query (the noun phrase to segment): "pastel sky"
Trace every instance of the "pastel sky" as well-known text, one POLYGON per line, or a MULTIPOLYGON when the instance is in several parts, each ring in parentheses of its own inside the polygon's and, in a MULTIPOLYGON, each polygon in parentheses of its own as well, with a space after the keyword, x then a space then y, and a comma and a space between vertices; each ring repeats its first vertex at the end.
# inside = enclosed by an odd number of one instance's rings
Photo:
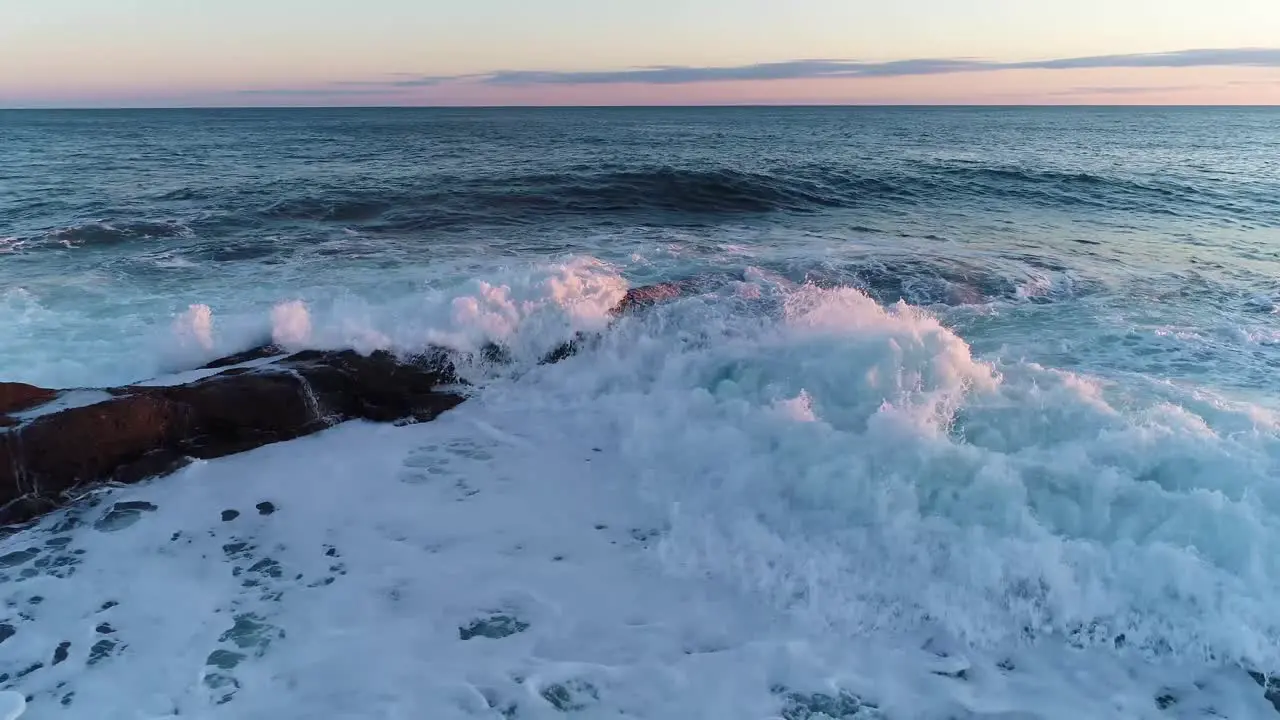
POLYGON ((719 104, 772 103, 890 104, 1280 104, 1280 0, 0 0, 0 107, 89 106, 719 104))

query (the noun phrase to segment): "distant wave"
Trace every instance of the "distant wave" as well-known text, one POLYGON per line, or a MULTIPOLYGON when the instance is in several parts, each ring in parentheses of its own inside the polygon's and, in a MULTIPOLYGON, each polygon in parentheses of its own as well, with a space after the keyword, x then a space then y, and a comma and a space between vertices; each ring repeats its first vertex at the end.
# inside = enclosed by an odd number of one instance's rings
POLYGON ((908 163, 889 171, 817 164, 755 170, 726 167, 573 167, 559 173, 446 175, 428 174, 412 179, 340 186, 278 182, 198 196, 184 189, 163 195, 161 201, 187 202, 201 198, 209 204, 193 213, 190 208, 173 209, 178 221, 109 219, 13 237, 20 248, 93 246, 190 235, 215 236, 265 230, 276 224, 332 224, 357 227, 374 232, 411 233, 568 221, 622 219, 630 223, 720 223, 729 218, 865 210, 899 212, 906 209, 952 208, 962 212, 985 213, 994 207, 1101 211, 1213 220, 1259 227, 1280 227, 1280 206, 1262 185, 1245 192, 1214 185, 1064 171, 953 163, 908 163))
MULTIPOLYGON (((433 178, 428 186, 411 190, 390 190, 382 194, 365 190, 349 193, 342 190, 281 200, 266 207, 262 214, 271 219, 346 223, 376 221, 388 226, 410 226, 433 220, 443 224, 466 220, 521 220, 554 215, 602 215, 647 212, 715 215, 785 211, 803 212, 846 205, 859 193, 853 182, 840 187, 826 179, 799 177, 725 169, 698 170, 662 168, 651 170, 607 171, 480 178, 433 178)), ((868 192, 888 190, 875 180, 855 183, 868 192)))
POLYGON ((1176 216, 1251 216, 1265 224, 1280 224, 1280 211, 1264 203, 1242 208, 1237 197, 1228 203, 1212 189, 1163 181, 1146 182, 1094 174, 985 166, 944 165, 916 167, 914 171, 877 174, 856 168, 813 166, 754 171, 731 168, 582 169, 564 173, 477 177, 430 177, 411 187, 353 190, 338 188, 302 193, 273 201, 260 212, 268 220, 363 224, 386 229, 442 228, 473 223, 525 223, 549 217, 639 215, 706 217, 779 213, 812 213, 835 209, 953 203, 959 198, 968 202, 1030 204, 1037 207, 1092 208, 1176 216))
POLYGON ((137 221, 97 221, 56 229, 31 238, 22 238, 24 245, 31 243, 65 247, 98 246, 107 246, 139 240, 184 237, 192 236, 191 230, 186 224, 175 222, 137 221))
POLYGON ((389 203, 372 199, 336 199, 330 200, 306 198, 280 201, 268 207, 264 213, 267 217, 290 220, 308 220, 345 223, 365 221, 375 219, 391 208, 389 203))

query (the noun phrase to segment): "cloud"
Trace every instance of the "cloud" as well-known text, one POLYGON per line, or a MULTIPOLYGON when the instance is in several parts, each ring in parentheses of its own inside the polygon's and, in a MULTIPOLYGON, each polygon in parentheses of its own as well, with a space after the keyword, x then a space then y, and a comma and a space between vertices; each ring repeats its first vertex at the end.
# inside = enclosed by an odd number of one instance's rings
POLYGON ((1196 49, 1173 52, 1119 55, 1109 55, 1004 64, 1008 68, 1079 69, 1110 68, 1170 68, 1235 66, 1240 67, 1280 67, 1280 48, 1239 48, 1235 49, 1196 49))
MULTIPOLYGON (((468 82, 500 86, 593 85, 608 84, 681 85, 712 82, 920 76, 1015 70, 1070 70, 1077 69, 1229 67, 1280 68, 1280 48, 1237 48, 1233 49, 1195 49, 1159 53, 1119 54, 1009 62, 974 58, 920 58, 878 62, 844 59, 802 59, 731 66, 683 66, 661 65, 618 70, 574 71, 512 70, 453 75, 390 73, 380 79, 334 81, 323 87, 243 90, 240 94, 290 96, 358 95, 405 91, 468 82)), ((1066 94, 1102 93, 1107 94, 1127 94, 1184 88, 1083 88, 1066 94)))
POLYGON ((800 60, 721 67, 658 66, 612 71, 554 71, 502 70, 479 77, 484 83, 502 85, 577 84, 683 84, 720 81, 872 77, 895 77, 1027 69, 1172 68, 1227 66, 1280 68, 1280 48, 1240 48, 1236 49, 1205 49, 1160 53, 1093 56, 1013 62, 1003 62, 969 58, 925 58, 880 62, 869 62, 854 60, 800 60))
POLYGON ((428 87, 468 79, 475 76, 465 75, 420 75, 408 73, 391 73, 391 79, 378 80, 335 81, 330 85, 340 87, 362 87, 403 88, 428 87))
POLYGON ((874 63, 848 60, 800 60, 721 67, 659 66, 616 71, 582 71, 572 72, 505 70, 492 73, 482 78, 483 82, 496 85, 579 84, 684 84, 721 81, 756 81, 852 77, 919 75, 974 71, 988 69, 989 63, 976 60, 935 58, 874 63))
POLYGON ((320 97, 339 96, 385 95, 391 90, 383 85, 378 87, 356 88, 331 87, 309 88, 265 88, 245 89, 234 91, 238 95, 261 96, 290 96, 299 97, 316 96, 320 97))
POLYGON ((1111 86, 1077 87, 1050 93, 1055 96, 1104 95, 1138 95, 1165 92, 1191 91, 1205 89, 1200 85, 1180 85, 1178 86, 1111 86))

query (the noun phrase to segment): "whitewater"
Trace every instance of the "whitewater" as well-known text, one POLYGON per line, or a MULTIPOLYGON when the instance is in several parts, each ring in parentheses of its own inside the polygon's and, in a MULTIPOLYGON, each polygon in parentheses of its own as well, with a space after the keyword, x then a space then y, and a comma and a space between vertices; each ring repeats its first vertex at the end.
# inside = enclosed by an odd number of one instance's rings
MULTIPOLYGON (((139 119, 174 133, 126 135, 120 117, 38 118, 11 132, 70 141, 44 127, 88 122, 138 186, 101 181, 84 197, 50 192, 86 177, 8 170, 0 201, 0 379, 69 388, 189 381, 203 363, 268 341, 294 349, 455 349, 469 399, 434 421, 412 425, 346 423, 308 437, 194 465, 137 486, 107 487, 0 540, 0 718, 683 718, 884 719, 1269 718, 1280 708, 1280 516, 1276 244, 1280 217, 1265 159, 1233 164, 1221 146, 1156 182, 1143 175, 1144 142, 1199 148, 1203 117, 1165 119, 1180 132, 1123 134, 1143 117, 1040 114, 857 116, 876 141, 914 127, 896 162, 841 134, 834 110, 727 114, 659 111, 596 115, 378 116, 398 134, 345 176, 326 140, 352 130, 360 115, 233 117, 139 119), (298 142, 299 185, 284 182, 225 142, 225 133, 298 142), (556 149, 560 176, 492 164, 460 177, 448 142, 471 143, 472 157, 556 149), (200 143, 211 180, 125 151, 151 143, 200 143), (403 143, 414 122, 432 127, 445 171, 421 192, 421 149, 403 143), (681 294, 619 318, 611 312, 629 289, 674 280, 681 294), (716 132, 769 155, 770 173, 708 140, 716 132), (553 365, 539 360, 573 337, 579 352, 553 365), (956 158, 957 128, 969 128, 973 158, 956 158), (1098 154, 1077 148, 1080 136, 1105 139, 1098 154), (652 137, 694 136, 657 150, 652 137), (655 152, 665 170, 634 169, 655 152), (596 166, 598 152, 624 168, 596 166)), ((1275 144, 1247 112, 1221 126, 1275 144)))

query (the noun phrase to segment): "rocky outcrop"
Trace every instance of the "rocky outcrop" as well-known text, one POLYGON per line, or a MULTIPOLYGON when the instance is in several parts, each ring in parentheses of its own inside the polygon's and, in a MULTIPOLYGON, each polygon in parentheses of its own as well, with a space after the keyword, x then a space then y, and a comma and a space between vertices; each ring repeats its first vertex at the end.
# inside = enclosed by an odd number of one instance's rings
MULTIPOLYGON (((359 419, 381 422, 430 420, 465 400, 448 351, 436 348, 411 361, 380 351, 365 356, 353 351, 306 351, 289 355, 279 346, 267 344, 208 363, 202 370, 217 372, 186 384, 167 386, 128 386, 87 394, 92 402, 77 404, 71 394, 18 383, 0 383, 0 526, 25 522, 62 505, 96 482, 130 483, 169 473, 195 459, 212 459, 303 436, 348 420, 359 419)), ((698 286, 685 281, 631 289, 613 310, 615 316, 680 296, 698 286)), ((589 338, 580 335, 549 353, 542 362, 555 363, 576 353, 589 338)), ((484 360, 498 364, 509 360, 506 350, 490 344, 479 353, 484 360)))
POLYGON ((695 276, 686 279, 643 286, 629 289, 621 300, 610 312, 616 317, 630 312, 650 307, 660 303, 709 289, 717 284, 717 279, 711 276, 695 276))
POLYGON ((12 417, 10 413, 19 413, 41 405, 55 398, 58 392, 21 383, 14 383, 0 382, 0 428, 17 424, 17 420, 12 417))
POLYGON ((58 392, 38 389, 7 390, 4 399, 16 398, 3 407, 36 412, 22 423, 10 415, 10 428, 0 432, 0 525, 22 522, 55 508, 89 484, 103 481, 128 483, 169 472, 194 459, 215 458, 303 436, 347 420, 362 419, 381 422, 430 420, 463 401, 452 367, 437 358, 407 363, 383 351, 364 356, 352 351, 306 351, 257 368, 233 368, 187 384, 174 386, 132 386, 107 390, 111 397, 96 403, 38 414, 40 404, 58 397, 58 392))

